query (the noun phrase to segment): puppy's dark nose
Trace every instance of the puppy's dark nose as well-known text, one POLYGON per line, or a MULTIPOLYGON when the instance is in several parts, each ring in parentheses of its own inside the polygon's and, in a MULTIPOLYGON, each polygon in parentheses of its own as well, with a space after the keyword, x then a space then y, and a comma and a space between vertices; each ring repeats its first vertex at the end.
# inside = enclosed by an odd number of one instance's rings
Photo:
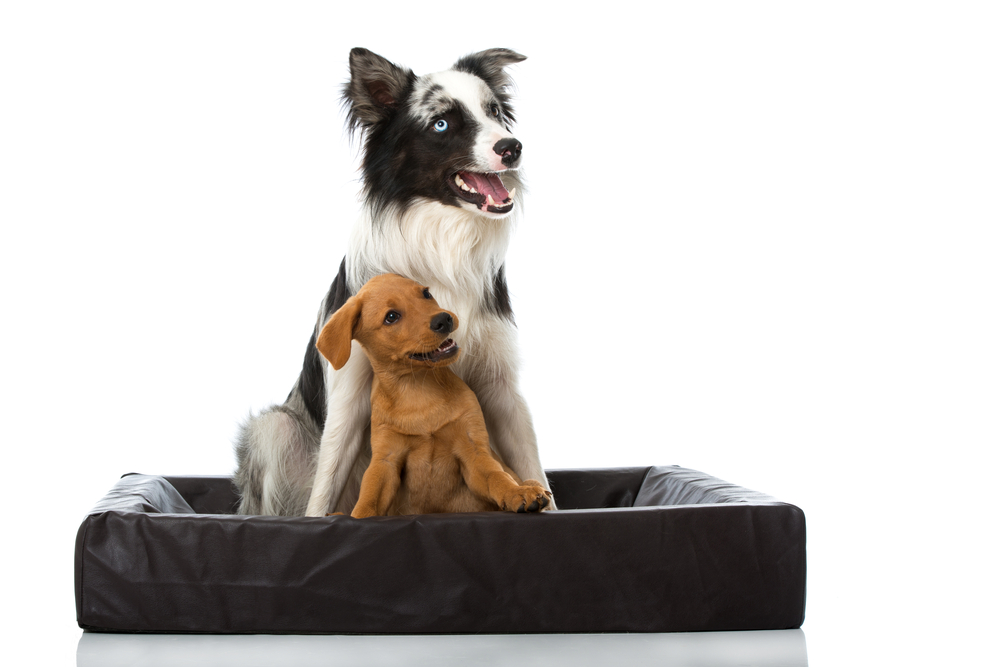
POLYGON ((512 167, 520 157, 522 149, 522 143, 512 137, 498 141, 493 148, 496 154, 501 155, 501 162, 508 167, 512 167))
POLYGON ((431 321, 430 326, 431 330, 442 335, 450 333, 454 330, 454 323, 451 313, 443 312, 434 316, 431 321))

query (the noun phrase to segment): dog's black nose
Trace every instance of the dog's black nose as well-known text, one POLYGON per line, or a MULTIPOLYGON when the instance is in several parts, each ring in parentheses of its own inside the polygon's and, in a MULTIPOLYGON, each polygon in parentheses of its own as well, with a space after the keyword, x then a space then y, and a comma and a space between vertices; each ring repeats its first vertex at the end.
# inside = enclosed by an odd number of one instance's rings
POLYGON ((451 333, 454 329, 454 323, 451 313, 443 312, 434 316, 431 321, 430 326, 431 330, 440 334, 446 334, 451 333))
POLYGON ((505 166, 510 167, 514 165, 520 157, 522 149, 522 143, 512 137, 498 141, 493 148, 496 154, 501 155, 501 161, 505 166))

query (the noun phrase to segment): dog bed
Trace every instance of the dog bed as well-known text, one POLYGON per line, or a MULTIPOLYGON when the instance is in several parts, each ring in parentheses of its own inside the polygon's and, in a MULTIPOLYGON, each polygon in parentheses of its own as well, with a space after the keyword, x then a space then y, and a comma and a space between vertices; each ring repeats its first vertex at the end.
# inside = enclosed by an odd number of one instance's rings
POLYGON ((539 514, 489 513, 423 515, 366 519, 246 516, 234 515, 236 496, 229 477, 167 477, 131 474, 124 476, 83 521, 76 540, 75 577, 78 624, 85 630, 131 632, 294 633, 520 633, 678 632, 799 628, 805 618, 805 517, 799 508, 692 470, 672 466, 585 470, 554 470, 546 472, 561 510, 539 514))

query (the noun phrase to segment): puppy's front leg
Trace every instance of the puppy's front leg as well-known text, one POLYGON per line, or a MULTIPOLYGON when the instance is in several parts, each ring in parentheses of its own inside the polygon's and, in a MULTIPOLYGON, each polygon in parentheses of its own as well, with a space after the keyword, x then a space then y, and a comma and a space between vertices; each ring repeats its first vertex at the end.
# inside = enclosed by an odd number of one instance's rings
POLYGON ((373 429, 372 436, 373 457, 363 477, 358 501, 350 515, 355 518, 362 518, 387 515, 401 484, 401 471, 405 461, 405 443, 398 434, 388 433, 381 429, 373 429))
POLYGON ((469 419, 465 429, 470 441, 468 446, 458 448, 457 453, 463 468, 463 476, 468 487, 476 494, 492 499, 501 510, 519 512, 531 512, 540 511, 551 505, 551 492, 544 488, 536 480, 525 480, 522 484, 518 484, 490 452, 488 436, 481 421, 474 419, 469 419))
POLYGON ((327 378, 333 382, 327 406, 327 417, 320 444, 314 480, 305 516, 322 516, 331 511, 343 492, 355 462, 364 443, 364 432, 371 418, 370 400, 372 369, 367 357, 358 346, 352 353, 347 363, 341 370, 330 373, 327 378))

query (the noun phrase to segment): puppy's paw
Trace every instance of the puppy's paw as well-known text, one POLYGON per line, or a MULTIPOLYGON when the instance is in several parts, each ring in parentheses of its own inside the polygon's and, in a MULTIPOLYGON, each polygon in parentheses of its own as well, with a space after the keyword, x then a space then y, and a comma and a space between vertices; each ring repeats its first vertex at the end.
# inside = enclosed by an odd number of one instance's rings
POLYGON ((513 488, 505 494, 501 509, 520 513, 531 512, 539 512, 545 509, 550 503, 551 493, 534 480, 525 480, 524 484, 513 488))

